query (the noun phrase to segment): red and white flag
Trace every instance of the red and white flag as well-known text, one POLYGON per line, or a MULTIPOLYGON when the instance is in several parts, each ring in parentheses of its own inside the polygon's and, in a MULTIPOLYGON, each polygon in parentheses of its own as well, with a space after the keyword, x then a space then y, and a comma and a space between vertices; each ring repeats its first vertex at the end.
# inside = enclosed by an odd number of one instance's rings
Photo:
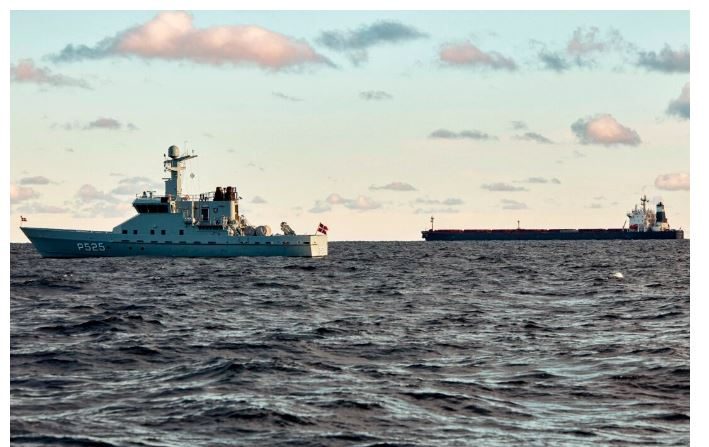
POLYGON ((19 216, 21 217, 21 222, 27 222, 27 218, 23 216, 19 216))
POLYGON ((318 228, 317 231, 318 232, 320 232, 326 235, 327 235, 328 227, 325 225, 321 223, 320 223, 318 228))

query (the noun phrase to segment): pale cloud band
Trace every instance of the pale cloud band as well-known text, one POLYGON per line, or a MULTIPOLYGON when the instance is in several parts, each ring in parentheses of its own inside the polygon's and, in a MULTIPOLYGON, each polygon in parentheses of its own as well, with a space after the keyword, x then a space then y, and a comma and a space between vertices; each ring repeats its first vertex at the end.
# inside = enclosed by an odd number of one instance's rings
POLYGON ((690 179, 689 174, 683 173, 671 173, 669 174, 664 174, 657 177, 655 181, 655 185, 658 189, 671 191, 684 190, 690 190, 690 179))

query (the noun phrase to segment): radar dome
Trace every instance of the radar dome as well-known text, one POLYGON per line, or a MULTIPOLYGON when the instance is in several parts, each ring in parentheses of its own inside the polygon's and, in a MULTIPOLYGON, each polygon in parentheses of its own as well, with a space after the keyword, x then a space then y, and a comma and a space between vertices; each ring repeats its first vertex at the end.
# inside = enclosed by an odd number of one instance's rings
POLYGON ((179 157, 180 153, 179 147, 175 145, 173 145, 169 147, 168 151, 168 155, 169 157, 174 159, 179 157))

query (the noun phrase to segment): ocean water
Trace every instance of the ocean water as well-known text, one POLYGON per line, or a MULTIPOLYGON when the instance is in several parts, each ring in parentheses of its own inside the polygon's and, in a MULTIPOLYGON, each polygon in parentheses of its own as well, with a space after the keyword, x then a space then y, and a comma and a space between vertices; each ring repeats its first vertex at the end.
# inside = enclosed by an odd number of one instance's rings
POLYGON ((366 445, 465 445, 508 446, 689 445, 689 241, 492 242, 444 242, 330 243, 330 256, 324 259, 262 258, 211 259, 117 258, 60 260, 40 258, 30 245, 11 244, 11 441, 13 445, 97 446, 366 445))

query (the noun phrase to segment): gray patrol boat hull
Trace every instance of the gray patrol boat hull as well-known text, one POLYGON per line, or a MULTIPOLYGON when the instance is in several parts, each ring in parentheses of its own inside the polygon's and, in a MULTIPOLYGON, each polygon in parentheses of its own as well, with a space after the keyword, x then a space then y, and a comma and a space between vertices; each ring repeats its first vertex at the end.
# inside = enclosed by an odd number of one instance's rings
POLYGON ((58 258, 142 256, 173 257, 218 257, 263 256, 320 257, 328 255, 328 243, 326 235, 283 235, 261 236, 229 236, 221 231, 200 231, 199 240, 188 236, 179 239, 162 236, 150 236, 132 237, 114 232, 22 227, 23 232, 43 257, 58 258))

